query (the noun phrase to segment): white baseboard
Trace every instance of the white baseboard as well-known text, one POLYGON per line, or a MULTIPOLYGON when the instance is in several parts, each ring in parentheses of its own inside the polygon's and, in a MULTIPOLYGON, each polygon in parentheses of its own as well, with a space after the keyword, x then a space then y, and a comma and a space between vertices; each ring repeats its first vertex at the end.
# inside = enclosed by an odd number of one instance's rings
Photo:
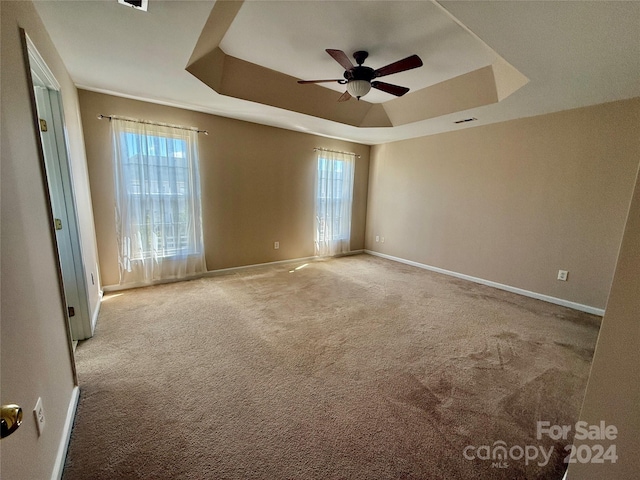
POLYGON ((496 288, 529 297, 570 308, 599 316, 603 316, 606 310, 598 308, 538 293, 476 277, 471 276, 420 263, 365 249, 364 252, 368 254, 432 271, 462 279, 496 288))
POLYGON ((99 299, 92 315, 91 324, 91 336, 93 336, 97 322, 101 306, 101 302, 103 297, 103 292, 101 289, 99 292, 99 299))
MULTIPOLYGON (((222 275, 254 268, 284 264, 314 261, 323 258, 316 256, 306 257, 254 264, 207 271, 203 274, 177 279, 173 279, 155 282, 152 284, 137 283, 133 284, 104 286, 102 290, 106 293, 113 292, 135 288, 161 284, 192 280, 200 278, 222 275)), ((363 253, 365 250, 356 250, 339 256, 353 255, 363 253)))
POLYGON ((329 257, 314 256, 285 260, 249 265, 209 271, 202 276, 213 276, 230 273, 243 270, 267 266, 271 266, 281 264, 297 263, 321 260, 328 258, 335 258, 360 254, 364 253, 363 249, 346 252, 329 257))
POLYGON ((320 257, 313 256, 305 257, 293 259, 284 260, 254 264, 228 268, 208 271, 207 273, 203 274, 204 277, 222 275, 244 270, 257 268, 261 267, 278 265, 283 264, 295 263, 313 261, 318 259, 320 257))
POLYGON ((109 285, 103 287, 103 291, 105 294, 120 291, 151 286, 190 280, 196 279, 201 277, 207 274, 201 274, 177 279, 173 279, 157 281, 152 283, 146 283, 140 282, 132 283, 121 285, 109 285))
POLYGON ((75 386, 73 389, 62 434, 51 477, 51 480, 60 480, 62 477, 67 452, 79 399, 79 387, 75 386))
POLYGON ((361 254, 365 252, 364 249, 361 249, 357 250, 353 250, 346 253, 335 255, 335 257, 340 257, 356 255, 361 254))

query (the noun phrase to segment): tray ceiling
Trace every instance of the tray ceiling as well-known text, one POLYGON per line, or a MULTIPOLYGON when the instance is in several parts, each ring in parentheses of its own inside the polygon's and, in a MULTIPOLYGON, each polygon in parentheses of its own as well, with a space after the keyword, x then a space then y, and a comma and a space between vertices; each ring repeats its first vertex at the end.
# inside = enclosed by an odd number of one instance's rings
POLYGON ((217 2, 211 13, 193 53, 187 70, 204 83, 220 94, 362 128, 399 126, 498 102, 526 84, 528 80, 436 3, 428 1, 405 4, 399 10, 397 2, 246 2, 217 2), (341 78, 344 71, 319 45, 325 45, 349 52, 366 49, 370 55, 365 64, 375 59, 383 66, 413 54, 420 55, 425 66, 385 77, 384 81, 408 86, 412 90, 401 99, 374 89, 359 101, 337 102, 345 87, 336 82, 313 85, 299 85, 296 80, 308 78, 341 78), (348 32, 345 39, 337 38, 336 32, 348 32), (379 32, 375 25, 385 25, 379 32), (331 24, 331 28, 318 27, 331 24))

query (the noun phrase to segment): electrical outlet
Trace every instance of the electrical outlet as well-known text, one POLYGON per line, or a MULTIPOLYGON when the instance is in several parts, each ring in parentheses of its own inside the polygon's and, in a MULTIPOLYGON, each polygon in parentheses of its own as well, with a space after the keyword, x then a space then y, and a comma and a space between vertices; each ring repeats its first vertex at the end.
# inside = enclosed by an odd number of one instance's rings
POLYGON ((561 281, 567 281, 569 272, 564 270, 559 270, 558 273, 557 279, 561 281))
POLYGON ((378 242, 380 241, 380 236, 378 235, 375 236, 375 241, 378 242))
POLYGON ((279 249, 279 241, 275 241, 277 242, 274 242, 274 249, 279 249))
POLYGON ((41 397, 39 397, 37 401, 36 405, 33 411, 36 421, 36 427, 38 432, 38 436, 42 435, 45 425, 46 421, 43 406, 41 397))
POLYGON ((381 243, 385 243, 385 237, 381 237, 381 243))

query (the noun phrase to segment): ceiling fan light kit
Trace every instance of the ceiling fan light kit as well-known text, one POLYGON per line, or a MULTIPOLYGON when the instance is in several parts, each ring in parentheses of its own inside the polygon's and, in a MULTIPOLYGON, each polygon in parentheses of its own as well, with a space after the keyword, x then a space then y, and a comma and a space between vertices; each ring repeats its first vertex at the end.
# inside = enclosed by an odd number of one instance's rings
POLYGON ((369 92, 372 86, 370 82, 365 80, 352 80, 347 82, 347 90, 350 95, 357 98, 358 100, 369 92))
POLYGON ((407 93, 409 88, 377 81, 372 81, 376 78, 393 74, 420 67, 424 64, 417 55, 413 55, 375 70, 371 68, 362 65, 368 56, 368 52, 364 51, 357 51, 352 55, 356 61, 357 65, 356 67, 342 50, 328 49, 325 51, 340 64, 345 69, 344 76, 345 80, 340 79, 322 80, 298 80, 300 84, 335 82, 342 84, 346 84, 346 91, 337 101, 344 101, 350 99, 352 96, 357 98, 358 100, 369 92, 371 87, 399 97, 407 93))

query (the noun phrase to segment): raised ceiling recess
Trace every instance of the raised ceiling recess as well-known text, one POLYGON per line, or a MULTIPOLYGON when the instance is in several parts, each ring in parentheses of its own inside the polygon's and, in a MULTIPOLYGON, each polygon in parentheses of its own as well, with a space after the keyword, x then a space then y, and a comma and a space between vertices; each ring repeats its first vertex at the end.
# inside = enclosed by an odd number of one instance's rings
POLYGON ((357 127, 389 127, 407 124, 498 102, 525 85, 529 80, 435 2, 403 2, 403 8, 395 8, 396 2, 250 2, 219 0, 215 4, 200 36, 186 69, 201 81, 220 94, 276 107, 357 127), (341 50, 349 54, 361 51, 369 51, 370 66, 375 69, 416 53, 424 63, 423 67, 390 75, 385 80, 408 87, 411 91, 396 99, 381 91, 373 91, 359 101, 338 101, 345 88, 337 82, 301 86, 297 81, 309 78, 341 78, 344 70, 326 53, 325 49, 341 50), (308 20, 292 22, 291 18, 308 20))

